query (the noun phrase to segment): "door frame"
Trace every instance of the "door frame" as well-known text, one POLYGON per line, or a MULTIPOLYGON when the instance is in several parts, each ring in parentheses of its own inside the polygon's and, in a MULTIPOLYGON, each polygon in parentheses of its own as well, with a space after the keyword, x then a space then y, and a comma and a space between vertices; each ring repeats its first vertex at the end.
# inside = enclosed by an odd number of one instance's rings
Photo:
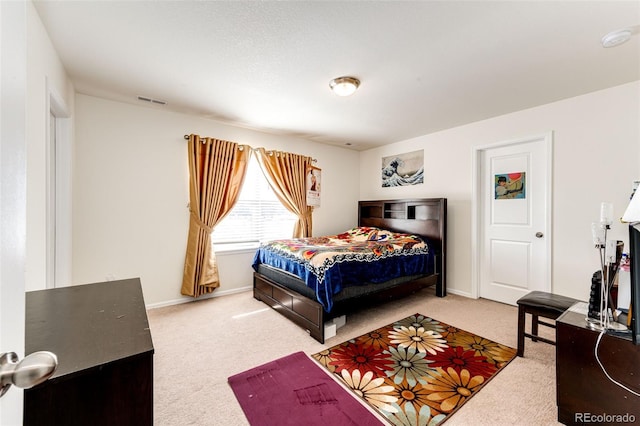
POLYGON ((545 189, 546 193, 545 204, 546 226, 544 230, 547 259, 547 268, 545 272, 546 280, 549 284, 549 290, 553 289, 552 280, 552 267, 553 255, 552 250, 553 188, 553 130, 540 134, 508 140, 487 145, 473 147, 472 172, 472 211, 471 252, 471 296, 475 299, 479 298, 481 281, 480 272, 480 252, 479 248, 482 243, 482 237, 484 233, 482 226, 482 205, 480 197, 482 193, 482 153, 488 150, 537 141, 543 141, 546 152, 547 172, 545 189))
POLYGON ((71 285, 71 252, 72 242, 71 235, 72 199, 72 154, 71 143, 72 125, 68 107, 61 96, 55 89, 47 77, 45 83, 47 96, 46 157, 47 170, 46 175, 47 208, 46 219, 46 288, 51 288, 71 285), (55 117, 55 134, 51 134, 51 114, 55 117), (51 145, 54 139, 56 145, 51 145))

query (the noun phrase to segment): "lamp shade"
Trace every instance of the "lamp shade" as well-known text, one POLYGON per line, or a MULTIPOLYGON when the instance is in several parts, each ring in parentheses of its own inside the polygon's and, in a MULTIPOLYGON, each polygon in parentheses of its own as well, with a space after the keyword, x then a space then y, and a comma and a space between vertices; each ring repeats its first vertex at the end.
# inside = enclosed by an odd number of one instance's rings
POLYGON ((621 220, 624 222, 640 222, 640 189, 635 191, 635 192, 628 206, 623 215, 621 220))
POLYGON ((613 222, 613 205, 610 203, 606 202, 602 202, 601 204, 600 213, 600 220, 601 224, 606 225, 611 225, 613 222))

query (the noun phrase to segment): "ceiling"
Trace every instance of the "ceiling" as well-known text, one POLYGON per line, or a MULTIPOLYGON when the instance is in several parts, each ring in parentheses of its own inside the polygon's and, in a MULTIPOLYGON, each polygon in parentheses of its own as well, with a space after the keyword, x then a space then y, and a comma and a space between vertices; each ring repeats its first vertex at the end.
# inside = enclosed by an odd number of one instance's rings
POLYGON ((72 82, 79 93, 198 116, 258 130, 363 150, 634 81, 640 79, 640 1, 351 1, 347 2, 313 1, 70 1, 33 1, 72 82), (329 90, 330 79, 345 75, 356 76, 363 83, 352 97, 338 97, 329 90), (629 42, 614 48, 602 48, 601 38, 610 31, 631 27, 634 35, 629 42), (165 106, 138 100, 138 96, 168 102, 165 106))

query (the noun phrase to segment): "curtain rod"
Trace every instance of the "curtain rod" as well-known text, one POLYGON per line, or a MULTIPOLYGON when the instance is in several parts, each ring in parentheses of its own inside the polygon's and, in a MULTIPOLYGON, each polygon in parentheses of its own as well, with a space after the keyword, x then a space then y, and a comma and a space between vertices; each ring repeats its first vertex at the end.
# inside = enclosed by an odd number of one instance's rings
MULTIPOLYGON (((189 135, 186 135, 185 133, 184 138, 185 140, 189 140, 189 135)), ((312 157, 312 161, 313 163, 317 163, 317 159, 313 158, 312 157)), ((204 139, 203 137, 202 139, 204 139)), ((252 147, 251 149, 253 149, 252 147)))

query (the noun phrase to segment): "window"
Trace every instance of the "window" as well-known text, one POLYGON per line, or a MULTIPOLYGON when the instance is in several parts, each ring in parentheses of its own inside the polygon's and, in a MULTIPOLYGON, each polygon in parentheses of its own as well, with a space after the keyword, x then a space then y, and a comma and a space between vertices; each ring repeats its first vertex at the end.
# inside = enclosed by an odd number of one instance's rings
POLYGON ((215 246, 217 251, 221 251, 256 247, 260 241, 292 238, 293 230, 297 217, 283 206, 267 182, 254 156, 252 154, 247 170, 243 186, 237 202, 231 211, 215 228, 212 234, 212 242, 215 246))

